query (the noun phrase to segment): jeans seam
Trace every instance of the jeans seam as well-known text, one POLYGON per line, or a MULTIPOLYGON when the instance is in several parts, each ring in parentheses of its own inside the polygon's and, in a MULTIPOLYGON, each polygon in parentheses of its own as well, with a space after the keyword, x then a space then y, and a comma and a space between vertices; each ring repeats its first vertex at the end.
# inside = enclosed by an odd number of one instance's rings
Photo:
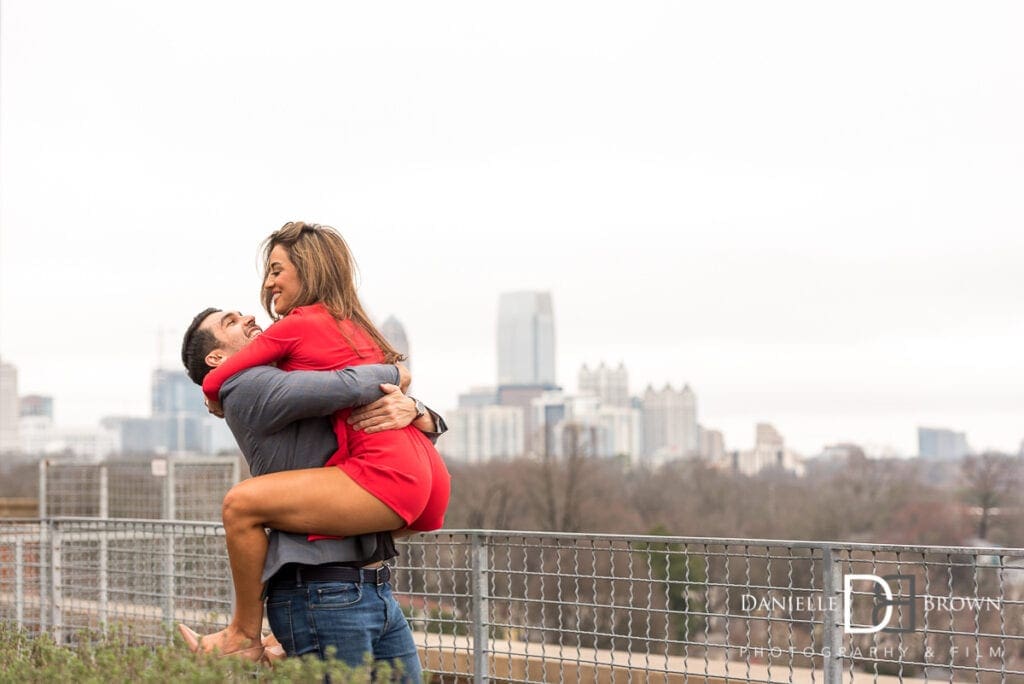
POLYGON ((318 632, 315 621, 314 613, 311 609, 312 596, 312 592, 307 585, 305 589, 306 596, 305 597, 306 616, 312 644, 321 659, 325 658, 325 654, 321 648, 318 632))
MULTIPOLYGON (((268 613, 273 605, 279 606, 277 610, 283 610, 287 618, 287 628, 288 632, 287 636, 288 642, 293 651, 296 650, 295 645, 294 627, 292 613, 292 602, 290 601, 269 603, 269 600, 267 606, 268 613)), ((275 634, 279 641, 281 636, 275 634)))
POLYGON ((382 628, 375 641, 375 645, 379 643, 382 638, 389 633, 390 626, 389 615, 389 605, 382 593, 384 585, 379 585, 375 587, 377 597, 379 600, 384 613, 384 618, 382 624, 382 628))

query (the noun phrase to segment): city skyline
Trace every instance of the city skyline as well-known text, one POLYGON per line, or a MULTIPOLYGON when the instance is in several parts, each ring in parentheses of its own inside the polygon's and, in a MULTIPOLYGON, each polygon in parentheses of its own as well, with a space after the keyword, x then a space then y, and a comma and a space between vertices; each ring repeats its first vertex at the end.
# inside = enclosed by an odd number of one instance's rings
POLYGON ((965 432, 972 447, 1015 452, 1024 433, 1024 268, 1024 205, 1017 199, 1024 182, 1024 87, 1021 78, 1023 5, 1002 4, 964 10, 942 3, 887 5, 884 20, 836 6, 692 5, 657 3, 629 8, 571 1, 535 14, 482 5, 341 6, 312 3, 283 13, 268 6, 224 4, 171 13, 101 0, 87 5, 4 2, 0 39, 0 356, 19 368, 21 393, 53 395, 59 424, 94 424, 103 414, 143 415, 149 403, 147 378, 156 365, 174 368, 181 333, 195 313, 210 305, 259 313, 258 243, 289 219, 337 226, 359 260, 362 301, 378 322, 392 314, 402 321, 414 352, 417 396, 442 409, 456 406, 457 393, 495 377, 497 294, 521 289, 552 292, 558 329, 555 375, 570 387, 581 364, 626 363, 635 395, 648 384, 689 384, 699 392, 701 420, 724 433, 729 449, 752 446, 754 424, 769 422, 802 454, 836 442, 888 445, 907 455, 916 451, 919 425, 965 432))
MULTIPOLYGON (((565 384, 566 397, 593 394, 609 405, 623 404, 622 397, 623 388, 610 388, 598 381, 600 374, 620 375, 628 401, 641 400, 653 390, 657 396, 666 392, 676 384, 682 393, 691 392, 690 383, 670 380, 641 382, 633 380, 625 381, 628 376, 626 365, 620 360, 616 367, 602 360, 588 364, 585 360, 574 372, 565 376, 576 378, 574 385, 565 384), (603 396, 609 390, 616 399, 603 396), (584 380, 584 375, 593 376, 584 380)), ((749 424, 727 418, 717 422, 715 417, 705 418, 703 412, 699 421, 694 416, 692 425, 679 427, 684 430, 707 429, 723 437, 727 452, 744 452, 757 447, 759 438, 747 440, 750 435, 756 435, 762 423, 776 424, 775 420, 754 412, 748 415, 756 417, 749 424)), ((917 448, 901 449, 891 442, 833 436, 808 449, 797 446, 796 451, 804 458, 820 455, 836 444, 853 443, 864 448, 869 455, 906 457, 929 456, 917 448)), ((971 452, 994 450, 1012 454, 1024 451, 1024 438, 1006 445, 991 445, 979 447, 959 422, 940 426, 919 424, 906 428, 914 434, 913 442, 918 445, 922 431, 955 433, 971 452)), ((197 393, 195 404, 199 402, 199 389, 185 378, 183 369, 174 360, 154 366, 149 372, 152 381, 147 387, 147 401, 156 402, 156 378, 170 373, 176 376, 180 373, 186 390, 191 386, 197 393)), ((120 419, 124 417, 149 418, 157 412, 148 405, 140 412, 118 413, 101 411, 96 421, 73 423, 54 421, 55 427, 77 429, 95 426, 107 419, 120 419)), ((391 314, 382 325, 400 340, 400 346, 407 351, 409 347, 408 335, 400 322, 391 314)), ((59 415, 60 398, 45 392, 27 392, 18 386, 19 397, 50 400, 50 416, 59 415)), ((462 388, 458 394, 486 388, 497 391, 496 375, 489 380, 481 379, 462 388)), ((428 399, 438 410, 456 413, 457 401, 445 406, 428 399)), ((11 375, 11 367, 18 367, 2 359, 6 379, 11 375)), ((789 444, 801 443, 788 437, 790 423, 783 423, 789 444)), ((500 345, 495 338, 495 345, 500 355, 500 345)), ((550 293, 548 297, 547 306, 551 308, 550 293)))

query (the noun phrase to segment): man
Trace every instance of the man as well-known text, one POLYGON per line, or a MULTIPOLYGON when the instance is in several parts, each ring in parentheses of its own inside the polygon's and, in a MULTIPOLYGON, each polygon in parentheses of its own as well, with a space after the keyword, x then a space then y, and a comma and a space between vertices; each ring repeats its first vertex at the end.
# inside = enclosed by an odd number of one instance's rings
MULTIPOLYGON (((377 660, 401 661, 407 680, 420 681, 420 664, 409 626, 391 592, 390 571, 382 562, 398 555, 390 532, 311 542, 305 536, 271 530, 263 580, 266 584, 267 612, 271 627, 289 655, 315 653, 322 657, 333 646, 337 657, 353 665, 361 665, 367 651, 377 660)), ((447 429, 442 418, 402 391, 400 386, 408 384, 408 371, 397 366, 367 365, 336 371, 306 371, 284 372, 269 366, 250 368, 227 380, 220 393, 223 414, 254 476, 290 469, 322 466, 338 446, 329 416, 342 407, 361 406, 349 418, 355 428, 370 431, 400 428, 411 423, 434 439, 447 429)), ((191 379, 201 385, 206 374, 236 353, 262 332, 253 317, 210 308, 195 316, 184 337, 181 357, 191 379)))

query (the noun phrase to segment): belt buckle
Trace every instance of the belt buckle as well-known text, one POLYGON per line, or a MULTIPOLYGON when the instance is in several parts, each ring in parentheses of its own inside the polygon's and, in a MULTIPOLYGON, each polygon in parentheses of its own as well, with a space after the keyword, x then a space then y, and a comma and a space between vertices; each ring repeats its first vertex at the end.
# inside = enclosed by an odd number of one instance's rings
POLYGON ((381 586, 386 583, 387 579, 384 575, 389 570, 388 565, 384 564, 374 569, 375 573, 375 586, 381 586))

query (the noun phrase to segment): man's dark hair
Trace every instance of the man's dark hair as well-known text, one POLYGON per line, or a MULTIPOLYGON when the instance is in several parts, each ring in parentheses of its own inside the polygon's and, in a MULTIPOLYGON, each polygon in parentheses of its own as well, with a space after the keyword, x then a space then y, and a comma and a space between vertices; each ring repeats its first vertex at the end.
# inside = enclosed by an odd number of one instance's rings
POLYGON ((211 368, 206 362, 206 356, 219 346, 219 342, 211 331, 199 329, 202 322, 211 314, 222 310, 214 307, 210 307, 202 311, 195 316, 185 333, 182 345, 182 361, 189 377, 196 385, 201 385, 211 368))

